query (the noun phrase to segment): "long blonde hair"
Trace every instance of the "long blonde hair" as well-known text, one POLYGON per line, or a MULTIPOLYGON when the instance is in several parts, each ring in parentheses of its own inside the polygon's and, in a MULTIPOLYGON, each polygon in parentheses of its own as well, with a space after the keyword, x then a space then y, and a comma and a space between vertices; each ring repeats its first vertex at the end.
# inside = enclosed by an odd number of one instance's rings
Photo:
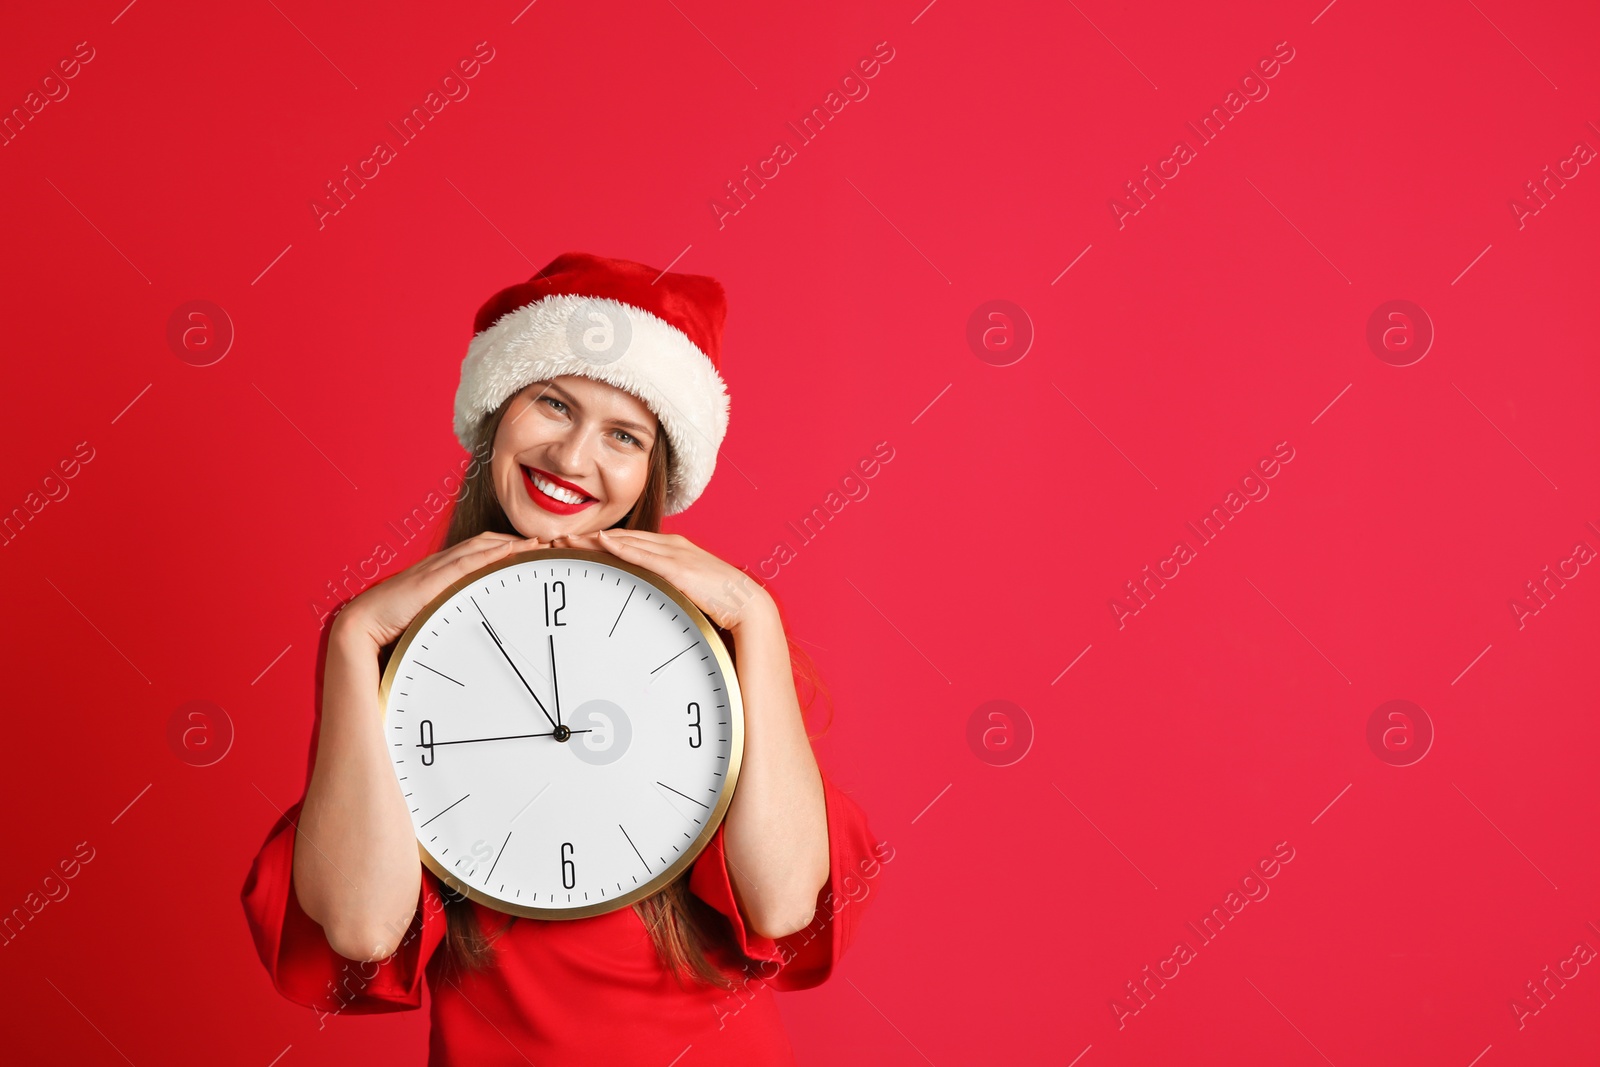
MULTIPOLYGON (((738 954, 727 918, 689 891, 687 871, 660 891, 632 905, 651 935, 660 959, 682 986, 686 977, 729 989, 736 984, 708 959, 707 950, 715 942, 738 954)), ((508 519, 495 493, 490 458, 499 426, 515 394, 479 423, 471 453, 480 460, 458 489, 440 551, 487 530, 520 535, 508 519)), ((484 932, 469 899, 446 888, 443 896, 448 927, 440 953, 446 973, 460 974, 486 969, 493 963, 495 942, 508 930, 514 916, 492 933, 484 932)), ((660 533, 664 513, 672 448, 665 434, 658 432, 650 454, 646 484, 633 509, 613 527, 660 533)), ((832 699, 808 654, 788 637, 791 660, 797 678, 804 680, 811 691, 802 706, 802 714, 819 693, 826 699, 829 720, 823 734, 832 723, 832 699)), ((712 623, 732 654, 732 635, 712 623)))

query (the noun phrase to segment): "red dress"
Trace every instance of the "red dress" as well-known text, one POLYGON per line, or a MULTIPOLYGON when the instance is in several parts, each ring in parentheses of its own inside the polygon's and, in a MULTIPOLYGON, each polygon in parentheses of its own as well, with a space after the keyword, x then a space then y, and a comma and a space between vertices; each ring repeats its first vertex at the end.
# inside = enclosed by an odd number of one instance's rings
MULTIPOLYGON (((770 990, 811 988, 828 978, 852 938, 883 862, 894 858, 887 845, 875 846, 863 811, 823 774, 831 866, 810 927, 776 941, 748 931, 733 894, 724 853, 724 826, 690 868, 689 890, 727 918, 729 940, 756 962, 742 965, 730 949, 713 949, 712 960, 737 983, 733 992, 688 979, 681 989, 662 965, 648 932, 631 905, 600 916, 574 920, 516 919, 498 943, 492 967, 456 980, 431 965, 446 929, 440 881, 424 866, 418 910, 399 949, 384 962, 351 961, 331 950, 321 927, 301 910, 291 882, 295 828, 303 797, 273 826, 244 883, 242 900, 259 956, 281 995, 327 1014, 368 1014, 420 1008, 424 973, 430 978, 430 1067, 597 1064, 613 1067, 707 1067, 711 1065, 794 1064, 793 1052, 770 990)), ((511 917, 469 901, 461 903, 474 910, 485 931, 499 930, 511 917)))

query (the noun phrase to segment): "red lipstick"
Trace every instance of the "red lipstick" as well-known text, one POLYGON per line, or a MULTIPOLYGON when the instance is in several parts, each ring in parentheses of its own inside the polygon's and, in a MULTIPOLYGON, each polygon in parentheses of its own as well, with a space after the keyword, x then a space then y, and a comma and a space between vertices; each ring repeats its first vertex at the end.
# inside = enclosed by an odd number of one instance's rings
MULTIPOLYGON (((554 498, 540 490, 531 477, 530 468, 524 465, 519 465, 526 490, 534 503, 544 510, 560 515, 568 515, 575 514, 598 502, 592 496, 580 503, 574 504, 554 498)), ((584 490, 545 471, 537 470, 539 476, 563 488, 588 496, 584 490)))

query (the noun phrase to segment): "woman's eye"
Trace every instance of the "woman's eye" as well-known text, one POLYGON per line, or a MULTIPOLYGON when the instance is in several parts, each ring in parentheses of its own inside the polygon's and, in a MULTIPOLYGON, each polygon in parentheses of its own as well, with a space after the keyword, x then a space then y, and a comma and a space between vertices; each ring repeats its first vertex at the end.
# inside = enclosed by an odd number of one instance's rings
POLYGON ((629 444, 637 444, 639 443, 636 438, 624 431, 619 430, 615 432, 625 438, 629 444))
POLYGON ((559 400, 553 397, 546 397, 542 397, 541 399, 551 404, 556 405, 564 411, 566 406, 559 400))

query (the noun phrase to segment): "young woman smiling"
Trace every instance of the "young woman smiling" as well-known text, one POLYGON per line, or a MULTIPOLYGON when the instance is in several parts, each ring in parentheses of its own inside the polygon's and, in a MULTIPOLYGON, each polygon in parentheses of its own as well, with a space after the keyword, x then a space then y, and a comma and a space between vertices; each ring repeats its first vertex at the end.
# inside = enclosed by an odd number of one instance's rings
POLYGON ((725 297, 713 278, 665 273, 628 261, 568 252, 529 281, 497 293, 479 312, 455 405, 457 438, 474 453, 492 443, 492 458, 463 483, 441 551, 351 599, 328 626, 318 689, 321 714, 306 795, 278 821, 256 859, 242 896, 260 956, 282 995, 330 1015, 419 1008, 424 973, 431 989, 430 1066, 507 1061, 510 1047, 533 1063, 694 1064, 793 1063, 789 1043, 768 989, 802 989, 824 981, 851 940, 863 905, 855 872, 876 875, 879 857, 863 812, 817 767, 797 696, 792 655, 809 675, 808 659, 789 641, 776 600, 741 571, 678 534, 661 533, 661 519, 688 507, 708 483, 727 424, 727 396, 718 368, 725 297), (423 607, 459 577, 513 552, 548 546, 598 549, 662 575, 706 613, 733 652, 745 709, 745 750, 737 790, 711 843, 676 882, 630 907, 576 920, 515 919, 451 892, 420 862, 416 835, 383 739, 378 680, 396 641, 423 607), (612 345, 597 355, 589 344, 597 313, 612 345), (727 990, 738 985, 741 1007, 730 1012, 727 990))

